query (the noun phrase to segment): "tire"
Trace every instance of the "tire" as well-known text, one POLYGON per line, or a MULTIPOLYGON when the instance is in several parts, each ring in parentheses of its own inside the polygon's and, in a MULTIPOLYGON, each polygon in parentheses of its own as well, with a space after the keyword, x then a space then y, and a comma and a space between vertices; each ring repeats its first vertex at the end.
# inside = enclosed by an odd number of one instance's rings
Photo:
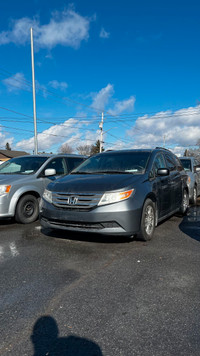
POLYGON ((146 241, 151 240, 151 239, 153 236, 155 228, 156 218, 156 213, 155 204, 149 199, 147 199, 144 204, 142 214, 140 227, 140 231, 138 235, 137 234, 137 239, 144 241, 146 241))
POLYGON ((28 195, 24 195, 19 201, 16 208, 15 219, 18 222, 24 224, 28 224, 33 222, 36 220, 37 220, 39 212, 39 207, 38 200, 35 196, 26 194, 28 195))
POLYGON ((196 205, 197 201, 197 189, 195 185, 193 192, 193 195, 191 199, 191 204, 196 205))
POLYGON ((185 191, 184 189, 183 194, 182 201, 180 209, 180 213, 181 215, 185 215, 189 206, 189 195, 186 189, 185 191))

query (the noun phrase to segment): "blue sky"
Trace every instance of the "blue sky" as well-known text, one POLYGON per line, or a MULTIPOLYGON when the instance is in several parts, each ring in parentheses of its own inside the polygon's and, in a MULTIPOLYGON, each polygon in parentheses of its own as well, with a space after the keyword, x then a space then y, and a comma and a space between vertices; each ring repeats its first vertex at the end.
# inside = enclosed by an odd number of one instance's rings
POLYGON ((58 0, 23 1, 7 0, 0 4, 0 149, 5 148, 6 141, 10 143, 12 148, 32 152, 34 148, 33 131, 33 113, 31 83, 30 27, 33 27, 34 35, 37 124, 39 151, 57 152, 62 144, 66 142, 76 151, 77 145, 94 144, 99 137, 99 124, 102 110, 104 113, 104 148, 120 148, 153 147, 163 144, 181 154, 187 147, 195 145, 200 136, 200 48, 199 44, 200 34, 200 2, 196 0, 187 1, 155 0, 117 0, 81 0, 70 2, 58 0))

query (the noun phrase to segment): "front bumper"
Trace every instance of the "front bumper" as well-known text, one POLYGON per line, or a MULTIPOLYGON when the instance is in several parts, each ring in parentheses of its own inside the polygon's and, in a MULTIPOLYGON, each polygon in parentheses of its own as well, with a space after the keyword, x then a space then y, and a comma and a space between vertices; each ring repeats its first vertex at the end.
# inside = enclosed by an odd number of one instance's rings
POLYGON ((188 185, 189 197, 190 201, 193 197, 194 191, 194 184, 190 184, 191 185, 188 185))
POLYGON ((58 208, 42 199, 40 207, 40 222, 43 228, 47 228, 60 229, 72 231, 103 234, 104 235, 122 235, 127 236, 135 234, 139 231, 140 227, 141 211, 141 207, 137 206, 133 207, 130 199, 123 202, 101 206, 98 206, 91 210, 87 211, 72 209, 64 209, 58 208))
POLYGON ((0 218, 12 217, 13 215, 13 213, 9 211, 10 203, 10 198, 9 194, 5 194, 0 196, 0 218))

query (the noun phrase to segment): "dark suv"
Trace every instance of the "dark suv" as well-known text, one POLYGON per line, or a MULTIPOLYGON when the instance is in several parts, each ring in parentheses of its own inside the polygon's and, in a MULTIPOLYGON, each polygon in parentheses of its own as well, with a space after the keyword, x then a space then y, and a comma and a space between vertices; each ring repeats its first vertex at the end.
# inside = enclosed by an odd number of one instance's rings
POLYGON ((103 234, 132 236, 136 234, 138 238, 146 241, 152 238, 155 226, 162 220, 177 212, 184 213, 188 206, 189 200, 188 196, 187 177, 179 160, 171 151, 160 148, 155 149, 111 151, 98 154, 89 158, 85 161, 69 175, 49 184, 43 195, 40 214, 40 220, 43 227, 57 228, 74 231, 90 232, 103 234))

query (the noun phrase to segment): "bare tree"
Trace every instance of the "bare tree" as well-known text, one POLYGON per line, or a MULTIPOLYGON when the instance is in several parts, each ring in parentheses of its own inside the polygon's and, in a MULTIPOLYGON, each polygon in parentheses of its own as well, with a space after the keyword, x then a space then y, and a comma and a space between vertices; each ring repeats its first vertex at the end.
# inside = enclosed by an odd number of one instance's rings
POLYGON ((92 146, 90 145, 81 145, 77 147, 77 150, 79 154, 84 155, 90 155, 92 146))
POLYGON ((184 156, 193 157, 198 158, 196 159, 200 160, 200 148, 194 149, 190 148, 185 150, 184 156))
POLYGON ((73 152, 73 148, 66 142, 67 143, 62 144, 59 150, 61 153, 67 153, 71 154, 73 152))

